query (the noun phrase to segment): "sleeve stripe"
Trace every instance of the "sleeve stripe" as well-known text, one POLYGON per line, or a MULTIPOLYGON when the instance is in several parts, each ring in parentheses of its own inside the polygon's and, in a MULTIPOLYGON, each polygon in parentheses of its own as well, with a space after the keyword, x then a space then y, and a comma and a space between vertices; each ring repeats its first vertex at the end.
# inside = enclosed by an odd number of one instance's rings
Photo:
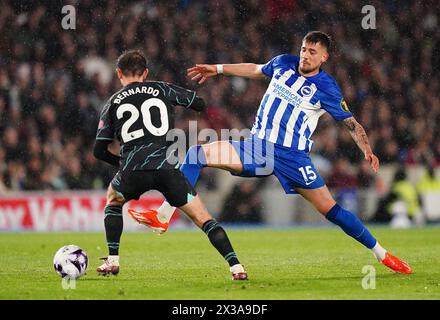
POLYGON ((186 108, 188 109, 190 107, 194 100, 196 96, 196 92, 194 90, 193 95, 191 102, 189 104, 186 108))

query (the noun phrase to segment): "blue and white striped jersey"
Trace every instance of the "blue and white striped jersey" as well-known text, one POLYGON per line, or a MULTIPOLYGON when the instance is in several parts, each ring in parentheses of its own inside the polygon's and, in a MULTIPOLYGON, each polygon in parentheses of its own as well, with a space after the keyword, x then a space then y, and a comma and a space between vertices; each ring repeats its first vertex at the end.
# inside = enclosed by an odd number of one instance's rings
POLYGON ((275 57, 262 67, 262 72, 272 79, 260 104, 255 122, 252 129, 251 133, 257 137, 288 148, 309 153, 314 143, 310 138, 316 128, 319 117, 327 111, 332 115, 335 120, 342 120, 352 116, 345 103, 340 90, 335 80, 322 69, 317 75, 309 77, 301 76, 298 70, 299 66, 299 57, 288 54, 284 54, 275 57))

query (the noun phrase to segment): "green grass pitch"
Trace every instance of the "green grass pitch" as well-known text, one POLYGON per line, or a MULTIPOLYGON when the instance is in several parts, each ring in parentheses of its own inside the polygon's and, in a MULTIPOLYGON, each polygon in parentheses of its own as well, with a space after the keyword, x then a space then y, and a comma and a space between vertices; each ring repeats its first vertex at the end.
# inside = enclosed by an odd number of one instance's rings
POLYGON ((98 258, 106 255, 105 233, 0 233, 0 299, 162 299, 166 300, 193 299, 265 299, 440 299, 440 226, 420 229, 396 230, 385 228, 372 228, 372 232, 389 251, 407 261, 416 272, 412 275, 400 275, 392 272, 377 262, 369 251, 336 228, 250 229, 227 229, 234 248, 249 274, 251 280, 244 282, 231 282, 227 264, 209 242, 206 236, 199 230, 173 231, 161 236, 148 232, 123 234, 121 242, 121 272, 118 276, 98 277, 94 269, 100 264, 98 258), (76 282, 76 289, 63 290, 61 279, 53 270, 52 259, 57 249, 66 244, 76 244, 85 249, 89 257, 88 273, 76 282), (361 286, 365 274, 361 272, 365 265, 373 265, 376 271, 376 288, 366 290, 361 286))

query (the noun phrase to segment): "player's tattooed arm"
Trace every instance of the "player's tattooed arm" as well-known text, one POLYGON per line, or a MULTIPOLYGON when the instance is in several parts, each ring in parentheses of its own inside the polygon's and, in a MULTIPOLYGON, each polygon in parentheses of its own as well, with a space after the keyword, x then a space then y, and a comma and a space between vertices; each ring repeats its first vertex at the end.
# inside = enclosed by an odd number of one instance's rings
POLYGON ((379 161, 376 155, 373 154, 369 141, 368 137, 362 125, 358 123, 354 117, 350 117, 342 121, 349 131, 353 139, 361 150, 363 151, 365 158, 370 164, 375 172, 377 172, 379 165, 379 161))
POLYGON ((364 153, 371 152, 371 149, 367 135, 363 127, 358 123, 354 117, 350 117, 344 120, 343 121, 343 122, 345 126, 349 131, 354 140, 358 146, 364 153))

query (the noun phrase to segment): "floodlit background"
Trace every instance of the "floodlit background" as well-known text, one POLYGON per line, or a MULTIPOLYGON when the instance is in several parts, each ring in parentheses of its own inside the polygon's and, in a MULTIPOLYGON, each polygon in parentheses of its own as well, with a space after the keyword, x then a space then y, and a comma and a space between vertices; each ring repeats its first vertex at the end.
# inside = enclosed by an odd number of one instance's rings
MULTIPOLYGON (((364 1, 297 1, 293 0, 239 1, 228 0, 172 1, 73 1, 57 4, 53 1, 19 1, 7 0, 0 3, 0 230, 102 230, 105 189, 115 173, 115 169, 93 158, 92 150, 100 109, 107 98, 121 87, 113 71, 116 57, 126 49, 141 48, 149 59, 150 79, 159 79, 194 89, 207 100, 208 110, 200 114, 178 109, 176 127, 188 130, 188 120, 196 120, 198 129, 250 128, 267 85, 266 81, 250 81, 229 77, 217 77, 198 87, 186 77, 186 69, 196 63, 234 63, 245 62, 264 63, 274 56, 283 53, 298 53, 302 37, 310 30, 326 31, 335 39, 336 51, 324 68, 337 79, 352 112, 368 133, 372 146, 382 165, 378 174, 374 175, 347 131, 326 115, 322 116, 313 138, 315 142, 312 157, 316 167, 342 205, 356 213, 365 221, 390 222, 394 227, 437 221, 440 216, 440 181, 437 177, 440 155, 440 106, 439 93, 440 49, 439 6, 437 1, 369 1, 376 11, 376 29, 364 29, 362 25, 364 1), (74 5, 76 16, 76 29, 63 29, 62 5, 74 5)), ((270 225, 287 225, 322 222, 322 218, 298 196, 286 196, 275 178, 255 179, 236 178, 220 170, 205 169, 197 188, 214 216, 220 221, 250 223, 261 222, 270 225)), ((153 192, 146 195, 144 201, 131 206, 157 207, 161 202, 161 195, 153 192)), ((174 221, 176 227, 189 223, 183 217, 174 221)), ((125 228, 136 228, 129 221, 125 228)))

